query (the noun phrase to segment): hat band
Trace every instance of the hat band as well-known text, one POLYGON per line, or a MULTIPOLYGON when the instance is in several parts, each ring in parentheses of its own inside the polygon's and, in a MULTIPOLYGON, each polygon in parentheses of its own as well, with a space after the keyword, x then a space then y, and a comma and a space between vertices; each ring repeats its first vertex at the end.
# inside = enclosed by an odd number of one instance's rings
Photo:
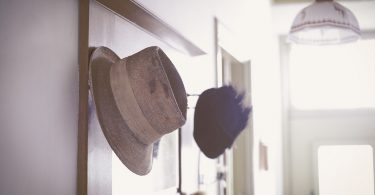
POLYGON ((161 137, 162 135, 155 130, 150 124, 143 114, 141 109, 135 98, 134 93, 128 78, 128 74, 126 66, 126 58, 115 63, 111 66, 110 75, 110 82, 115 101, 123 119, 128 125, 130 129, 134 134, 137 139, 141 142, 148 145, 153 143, 161 137))

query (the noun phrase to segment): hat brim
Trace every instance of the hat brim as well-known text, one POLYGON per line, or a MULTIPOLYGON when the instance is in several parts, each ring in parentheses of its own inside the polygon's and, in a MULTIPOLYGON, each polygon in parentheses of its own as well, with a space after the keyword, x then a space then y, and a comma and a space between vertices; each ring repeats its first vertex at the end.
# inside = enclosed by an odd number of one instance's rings
POLYGON ((116 106, 116 103, 111 89, 110 78, 110 71, 112 64, 120 60, 120 58, 111 50, 105 47, 99 47, 94 50, 90 59, 90 80, 91 90, 99 121, 103 132, 108 142, 112 149, 126 167, 137 175, 145 175, 150 172, 152 165, 152 158, 153 144, 147 145, 142 143, 136 138, 124 119, 122 117, 120 112, 116 106))

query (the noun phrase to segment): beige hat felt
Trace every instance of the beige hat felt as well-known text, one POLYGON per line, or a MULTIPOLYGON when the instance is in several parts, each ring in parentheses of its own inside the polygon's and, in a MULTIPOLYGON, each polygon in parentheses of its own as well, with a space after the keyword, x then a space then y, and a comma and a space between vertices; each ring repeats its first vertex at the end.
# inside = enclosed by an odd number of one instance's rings
POLYGON ((139 52, 125 58, 121 59, 112 51, 108 48, 104 47, 99 47, 94 50, 91 56, 90 63, 90 82, 91 90, 96 108, 99 121, 104 134, 112 149, 127 168, 138 175, 145 175, 150 172, 152 165, 152 159, 153 143, 160 139, 163 135, 171 132, 179 128, 185 123, 186 119, 187 100, 186 93, 182 80, 173 64, 163 51, 157 47, 149 47, 139 52))

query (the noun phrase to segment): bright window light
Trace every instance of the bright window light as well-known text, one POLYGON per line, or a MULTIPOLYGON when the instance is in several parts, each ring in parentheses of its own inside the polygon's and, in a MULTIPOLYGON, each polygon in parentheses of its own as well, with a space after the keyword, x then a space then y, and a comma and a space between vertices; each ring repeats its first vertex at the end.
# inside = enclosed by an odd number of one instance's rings
POLYGON ((289 77, 290 75, 290 92, 291 104, 295 109, 310 110, 370 108, 375 108, 375 39, 369 39, 350 44, 323 46, 292 45, 290 56, 289 77))
POLYGON ((369 145, 334 145, 332 146, 320 146, 318 150, 318 168, 319 190, 319 195, 374 195, 374 180, 373 157, 373 148, 369 145))

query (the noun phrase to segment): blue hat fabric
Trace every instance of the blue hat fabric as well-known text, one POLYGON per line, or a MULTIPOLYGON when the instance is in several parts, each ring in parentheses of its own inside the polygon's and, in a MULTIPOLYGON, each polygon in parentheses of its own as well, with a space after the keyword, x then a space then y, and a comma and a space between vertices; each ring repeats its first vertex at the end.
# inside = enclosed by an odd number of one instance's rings
POLYGON ((226 148, 230 148, 238 135, 243 131, 247 124, 251 108, 243 105, 244 94, 239 94, 233 86, 224 86, 219 88, 212 88, 205 91, 199 96, 195 109, 194 124, 194 131, 193 135, 196 142, 205 155, 210 158, 216 158, 224 152, 226 148))

